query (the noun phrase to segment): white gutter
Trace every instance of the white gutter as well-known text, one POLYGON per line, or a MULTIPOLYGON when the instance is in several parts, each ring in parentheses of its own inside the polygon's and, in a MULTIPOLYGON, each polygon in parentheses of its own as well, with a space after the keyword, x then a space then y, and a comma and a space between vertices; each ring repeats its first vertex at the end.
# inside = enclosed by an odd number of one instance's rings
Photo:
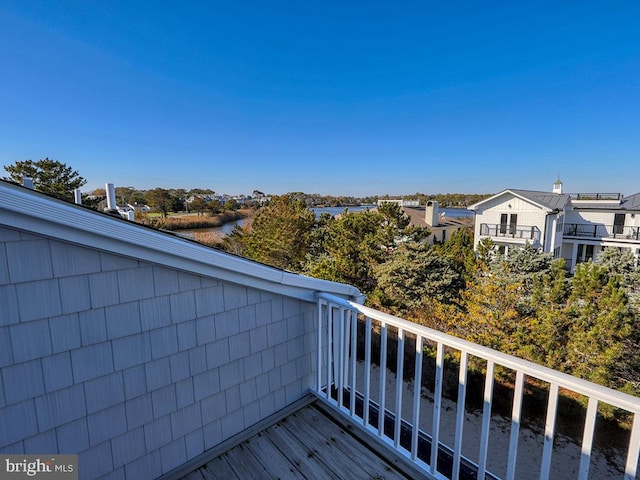
POLYGON ((326 292, 362 303, 365 297, 357 288, 350 285, 322 280, 291 273, 238 257, 168 234, 146 228, 131 222, 106 215, 5 182, 0 182, 0 224, 87 247, 179 269, 188 272, 228 281, 308 301, 315 301, 315 292, 326 292))

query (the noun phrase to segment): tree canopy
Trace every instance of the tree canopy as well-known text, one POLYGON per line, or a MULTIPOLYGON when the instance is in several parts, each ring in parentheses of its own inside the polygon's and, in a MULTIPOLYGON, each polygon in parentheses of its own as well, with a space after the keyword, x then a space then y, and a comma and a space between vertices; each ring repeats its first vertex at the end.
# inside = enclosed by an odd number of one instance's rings
POLYGON ((22 184, 24 178, 31 178, 34 184, 34 188, 39 191, 67 200, 73 200, 73 191, 78 188, 86 184, 86 180, 77 171, 63 163, 47 158, 36 161, 31 160, 17 161, 13 165, 3 166, 9 175, 6 179, 22 184))

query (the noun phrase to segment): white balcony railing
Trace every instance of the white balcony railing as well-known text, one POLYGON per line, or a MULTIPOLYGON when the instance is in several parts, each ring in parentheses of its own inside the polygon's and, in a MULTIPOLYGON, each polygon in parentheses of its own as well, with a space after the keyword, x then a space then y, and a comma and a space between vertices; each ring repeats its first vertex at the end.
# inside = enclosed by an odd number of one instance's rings
POLYGON ((624 476, 625 480, 636 479, 640 449, 640 400, 632 396, 457 338, 328 294, 320 293, 318 297, 318 368, 314 393, 328 406, 353 420, 360 428, 398 452, 429 478, 437 479, 470 477, 481 479, 499 477, 487 471, 487 454, 491 441, 489 436, 496 367, 515 373, 515 380, 511 413, 511 428, 505 479, 515 480, 524 389, 532 380, 546 383, 549 387, 539 479, 545 480, 550 477, 560 389, 586 397, 588 401, 583 430, 580 462, 577 479, 588 480, 599 405, 606 404, 627 412, 633 419, 628 443, 624 476), (477 464, 462 456, 462 446, 469 363, 471 358, 485 361, 484 395, 481 434, 475 439, 478 455, 477 464), (453 444, 447 446, 442 443, 443 380, 445 367, 445 351, 459 357, 456 419, 453 444), (426 348, 435 349, 433 407, 430 436, 419 430, 421 403, 425 401, 418 386, 422 385, 424 360, 426 348), (396 349, 395 364, 397 378, 393 402, 386 402, 385 393, 388 351, 396 349), (379 359, 379 395, 372 399, 372 385, 371 365, 379 359), (414 378, 404 378, 404 360, 415 356, 414 378), (407 381, 413 381, 414 386, 411 400, 403 401, 403 385, 407 381), (379 335, 379 358, 372 350, 372 338, 379 335), (402 402, 411 405, 409 418, 402 418, 402 402), (358 375, 358 358, 363 359, 364 367, 358 375), (392 411, 387 408, 387 403, 393 404, 392 411), (420 448, 426 442, 427 450, 420 448))

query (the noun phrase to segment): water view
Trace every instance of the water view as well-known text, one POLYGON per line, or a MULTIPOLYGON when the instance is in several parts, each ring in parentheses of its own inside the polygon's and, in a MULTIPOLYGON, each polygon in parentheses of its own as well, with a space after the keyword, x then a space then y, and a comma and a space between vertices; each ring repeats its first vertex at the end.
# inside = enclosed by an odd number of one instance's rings
MULTIPOLYGON (((194 239, 195 232, 204 232, 217 234, 223 236, 230 234, 236 226, 242 227, 248 219, 243 218, 226 223, 218 227, 201 228, 176 231, 177 234, 186 238, 194 239)), ((338 207, 317 207, 311 209, 318 219, 324 213, 328 213, 333 216, 342 214, 347 208, 349 212, 360 212, 375 208, 375 205, 354 205, 346 207, 342 206, 338 207)), ((440 208, 439 211, 442 216, 457 218, 468 217, 473 217, 473 211, 467 209, 457 208, 440 208)))

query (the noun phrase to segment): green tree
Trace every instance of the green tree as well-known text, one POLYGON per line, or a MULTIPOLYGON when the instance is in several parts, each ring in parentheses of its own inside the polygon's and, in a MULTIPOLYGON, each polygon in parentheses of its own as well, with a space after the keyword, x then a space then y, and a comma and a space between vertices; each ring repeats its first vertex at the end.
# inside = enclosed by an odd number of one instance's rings
POLYGON ((289 195, 273 196, 267 206, 259 210, 250 226, 247 230, 237 230, 227 244, 231 246, 232 241, 235 249, 239 246, 243 255, 260 262, 281 268, 299 272, 309 251, 310 241, 310 236, 315 220, 315 215, 305 207, 302 201, 289 195))
POLYGON ((189 203, 189 207, 192 211, 197 212, 198 216, 201 216, 204 211, 207 207, 207 202, 201 197, 194 197, 194 199, 189 203))
POLYGON ((524 336, 522 344, 519 350, 522 357, 554 369, 565 370, 566 352, 571 321, 567 313, 566 305, 571 289, 571 283, 566 277, 565 263, 563 259, 553 260, 548 274, 534 276, 530 302, 533 310, 532 314, 534 318, 524 336))
POLYGON ((34 184, 34 188, 39 191, 67 200, 73 200, 74 196, 72 191, 86 184, 86 180, 75 170, 67 165, 56 160, 45 158, 35 162, 31 160, 18 161, 11 165, 3 167, 10 175, 5 179, 22 184, 23 178, 31 178, 34 184))
POLYGON ((633 353, 626 351, 625 347, 628 340, 636 338, 638 328, 628 304, 628 299, 617 278, 608 276, 605 267, 587 262, 577 265, 572 284, 573 288, 567 304, 567 312, 571 320, 568 336, 566 364, 569 371, 573 374, 609 387, 621 388, 626 380, 620 377, 620 372, 626 368, 633 353))
POLYGON ((413 242, 402 244, 387 261, 376 266, 374 270, 377 277, 378 286, 383 296, 383 303, 396 309, 397 313, 404 313, 411 310, 417 310, 424 307, 427 301, 435 301, 447 303, 452 303, 458 299, 460 291, 465 283, 461 273, 453 261, 427 245, 413 242))
POLYGON ((224 208, 227 210, 235 211, 236 210, 239 208, 239 205, 236 199, 231 198, 224 204, 224 208))
POLYGON ((318 226, 314 232, 311 249, 312 255, 305 266, 305 270, 309 275, 329 280, 352 284, 367 294, 373 293, 377 286, 377 275, 374 269, 378 265, 387 261, 401 244, 409 242, 417 242, 428 234, 426 229, 411 226, 408 218, 396 204, 385 204, 376 211, 350 212, 346 209, 338 217, 322 216, 318 222, 318 226))
POLYGON ((160 187, 153 189, 146 192, 146 203, 161 214, 162 218, 166 218, 167 214, 171 209, 173 203, 173 199, 169 191, 160 187))

